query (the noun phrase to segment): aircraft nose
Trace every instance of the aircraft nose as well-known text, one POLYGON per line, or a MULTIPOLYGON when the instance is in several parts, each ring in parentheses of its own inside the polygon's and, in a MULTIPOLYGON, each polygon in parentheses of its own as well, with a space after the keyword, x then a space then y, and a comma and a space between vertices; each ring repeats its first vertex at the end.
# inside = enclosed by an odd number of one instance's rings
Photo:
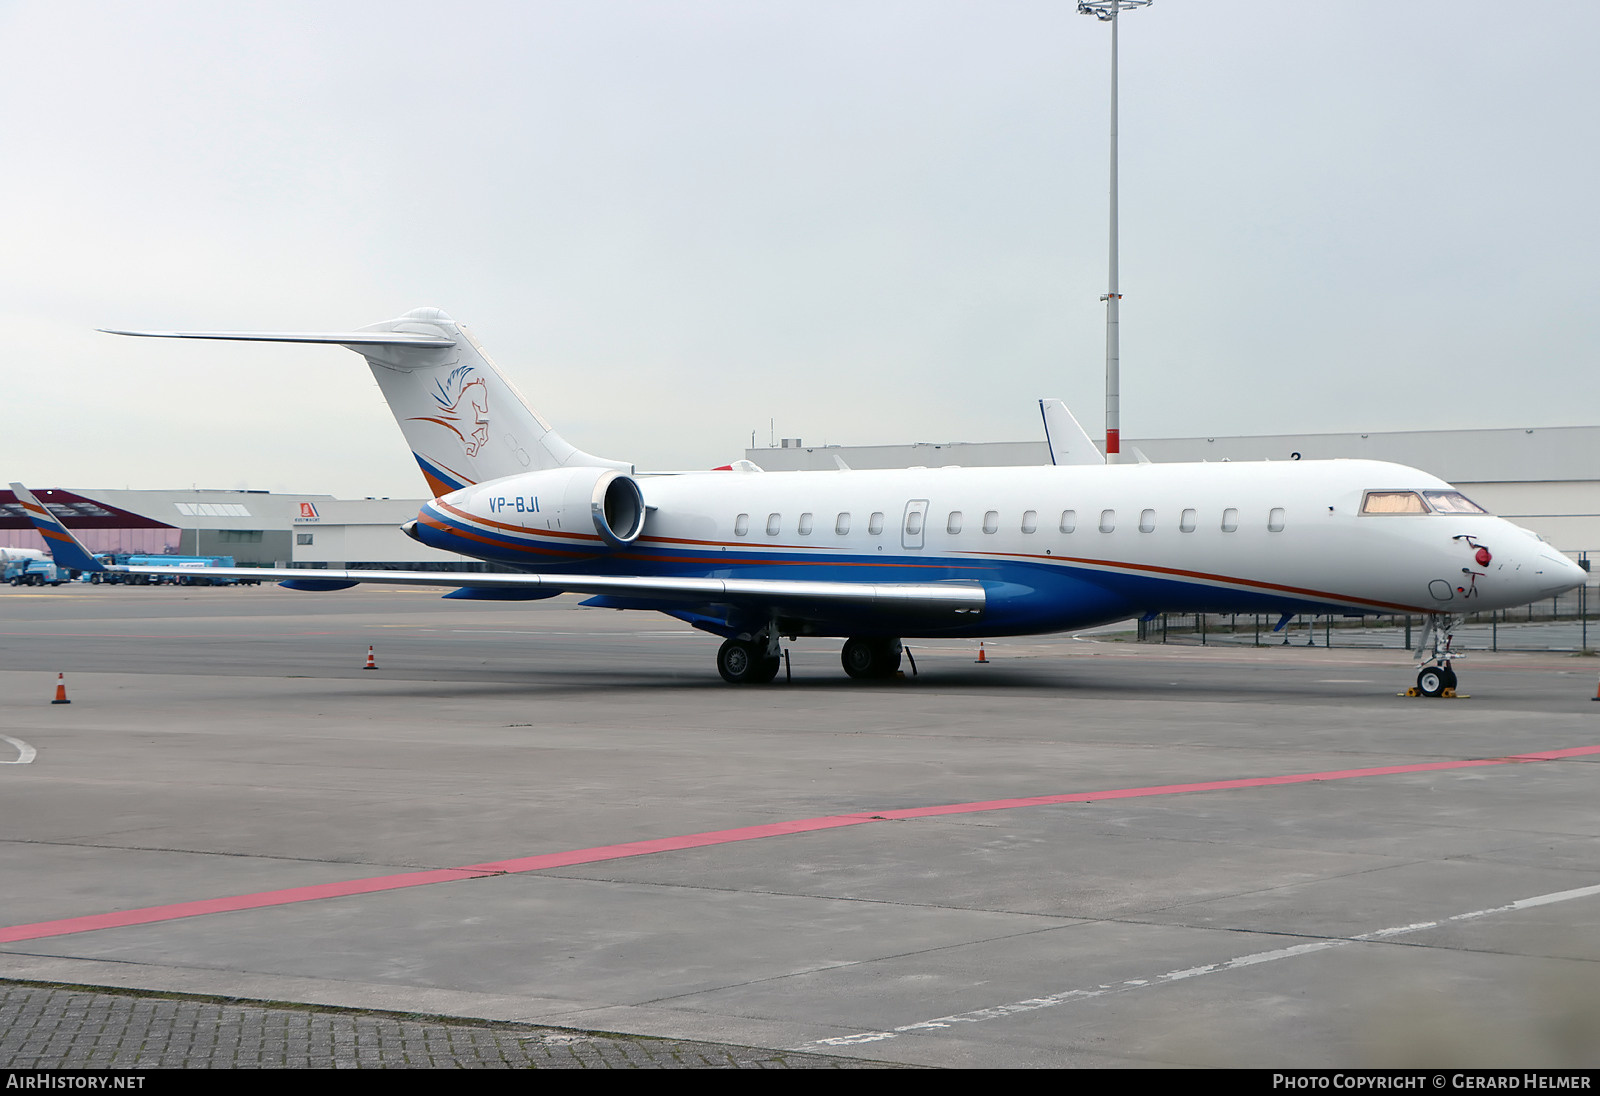
POLYGON ((1487 578, 1497 590, 1489 598, 1507 607, 1555 597, 1584 583, 1588 575, 1583 569, 1533 532, 1508 523, 1497 531, 1492 541, 1486 536, 1475 544, 1481 549, 1487 549, 1493 563, 1483 564, 1489 573, 1487 578))
POLYGON ((1543 585, 1540 597, 1552 597, 1581 585, 1586 581, 1587 573, 1577 563, 1558 553, 1546 549, 1540 552, 1535 564, 1536 573, 1540 575, 1543 585))

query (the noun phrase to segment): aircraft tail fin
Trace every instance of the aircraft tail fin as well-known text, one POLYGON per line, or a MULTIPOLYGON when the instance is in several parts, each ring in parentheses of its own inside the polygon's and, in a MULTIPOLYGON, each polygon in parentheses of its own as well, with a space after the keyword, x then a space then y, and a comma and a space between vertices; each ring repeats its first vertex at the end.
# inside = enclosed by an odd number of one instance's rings
POLYGON ((1039 403, 1044 422, 1047 445, 1053 465, 1102 465, 1106 460, 1061 399, 1041 399, 1039 403))
POLYGON ((12 482, 10 486, 26 515, 43 538, 53 561, 59 566, 82 571, 103 571, 107 568, 90 553, 76 537, 21 483, 12 482))
POLYGON ((632 472, 632 464, 605 459, 579 450, 554 431, 496 366, 468 330, 438 308, 417 308, 398 318, 347 333, 112 331, 124 335, 254 341, 337 344, 360 353, 366 360, 435 497, 475 483, 521 473, 561 467, 605 467, 632 472))

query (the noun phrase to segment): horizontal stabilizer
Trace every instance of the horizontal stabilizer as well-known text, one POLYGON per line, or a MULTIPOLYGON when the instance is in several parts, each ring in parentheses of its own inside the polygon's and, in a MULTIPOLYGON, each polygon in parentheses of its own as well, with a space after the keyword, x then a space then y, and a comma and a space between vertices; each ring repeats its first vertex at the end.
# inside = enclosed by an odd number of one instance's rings
POLYGON ((453 340, 439 336, 414 333, 361 331, 316 333, 312 332, 196 332, 99 329, 104 333, 140 337, 322 344, 349 346, 399 346, 444 349, 456 345, 453 340))
POLYGON ((631 472, 633 465, 589 454, 566 441, 529 405, 511 381, 501 373, 468 329, 438 308, 424 307, 359 330, 326 332, 102 330, 114 334, 137 337, 337 345, 364 357, 435 498, 477 483, 537 471, 569 467, 599 467, 631 472))

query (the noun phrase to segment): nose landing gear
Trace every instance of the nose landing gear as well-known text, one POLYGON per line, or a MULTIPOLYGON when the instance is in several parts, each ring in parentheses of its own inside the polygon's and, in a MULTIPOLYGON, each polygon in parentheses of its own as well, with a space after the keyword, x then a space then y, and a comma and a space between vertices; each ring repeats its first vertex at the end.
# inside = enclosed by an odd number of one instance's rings
POLYGON ((1452 650, 1453 628, 1461 618, 1448 614, 1431 614, 1415 654, 1421 664, 1416 681, 1416 687, 1408 694, 1434 698, 1456 696, 1457 676, 1451 663, 1463 655, 1452 650))
POLYGON ((1440 666, 1428 666, 1419 671, 1417 679, 1417 691, 1420 695, 1428 697, 1438 697, 1446 695, 1447 691, 1453 696, 1457 681, 1455 673, 1448 662, 1440 666))

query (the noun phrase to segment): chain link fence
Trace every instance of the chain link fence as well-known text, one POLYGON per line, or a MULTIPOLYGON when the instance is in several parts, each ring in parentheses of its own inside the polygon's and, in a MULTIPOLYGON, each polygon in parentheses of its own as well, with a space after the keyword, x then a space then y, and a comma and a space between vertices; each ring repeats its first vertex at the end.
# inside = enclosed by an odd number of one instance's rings
MULTIPOLYGON (((1279 627, 1278 615, 1234 614, 1163 614, 1138 622, 1137 637, 1140 642, 1192 645, 1293 645, 1326 647, 1412 650, 1421 637, 1427 619, 1423 616, 1346 617, 1339 615, 1296 615, 1279 627)), ((1556 597, 1507 610, 1469 614, 1453 634, 1456 649, 1588 652, 1600 643, 1600 620, 1590 619, 1600 593, 1592 581, 1556 597)), ((1567 553, 1589 572, 1590 551, 1567 553)))

